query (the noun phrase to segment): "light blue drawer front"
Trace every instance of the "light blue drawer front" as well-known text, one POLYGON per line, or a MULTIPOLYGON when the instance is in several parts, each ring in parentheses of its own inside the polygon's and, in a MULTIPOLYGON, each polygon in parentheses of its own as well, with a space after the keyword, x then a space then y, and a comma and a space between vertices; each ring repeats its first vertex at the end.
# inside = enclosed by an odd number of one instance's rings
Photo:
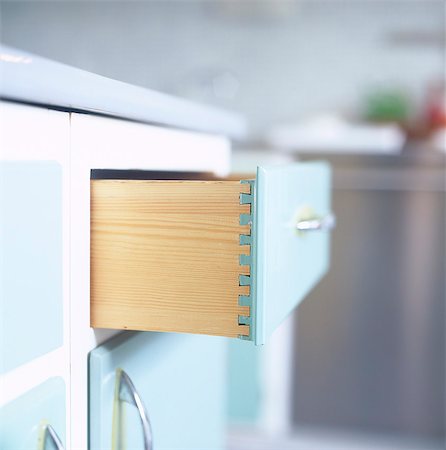
POLYGON ((292 164, 284 166, 262 167, 258 168, 255 186, 255 196, 253 224, 255 240, 253 278, 252 294, 255 299, 253 303, 254 325, 254 340, 256 344, 263 344, 266 339, 307 294, 327 270, 329 261, 329 249, 330 239, 329 232, 321 230, 313 231, 296 231, 297 221, 315 217, 323 217, 331 213, 330 196, 330 170, 328 165, 322 162, 292 164))
POLYGON ((50 424, 64 445, 65 443, 65 387, 63 379, 59 377, 53 377, 0 409, 0 450, 54 450, 53 441, 47 436, 45 440, 44 426, 50 424))
POLYGON ((136 406, 119 401, 117 391, 117 369, 122 369, 128 374, 146 407, 152 426, 154 450, 215 450, 224 448, 225 403, 224 399, 225 369, 225 341, 220 338, 202 336, 149 333, 126 333, 99 347, 90 353, 89 368, 90 401, 89 422, 90 450, 119 450, 123 448, 130 450, 143 449, 143 436, 141 423, 136 406), (112 415, 121 407, 124 413, 118 421, 112 415), (112 435, 116 437, 118 428, 121 434, 121 445, 112 435))
POLYGON ((1 249, 0 270, 0 284, 1 288, 0 303, 1 326, 0 333, 0 372, 8 371, 32 359, 48 352, 62 345, 63 340, 62 289, 62 168, 57 162, 0 162, 0 245, 1 249))

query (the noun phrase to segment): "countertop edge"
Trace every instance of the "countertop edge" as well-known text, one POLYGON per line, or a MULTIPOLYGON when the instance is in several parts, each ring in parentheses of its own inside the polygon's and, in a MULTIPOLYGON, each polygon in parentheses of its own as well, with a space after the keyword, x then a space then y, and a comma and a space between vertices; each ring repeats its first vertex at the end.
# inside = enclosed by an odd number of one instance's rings
POLYGON ((240 114, 225 111, 168 95, 108 78, 46 59, 5 45, 0 45, 0 95, 2 99, 39 105, 64 110, 97 114, 141 122, 213 134, 224 135, 234 139, 241 140, 246 136, 247 128, 246 122, 240 114))

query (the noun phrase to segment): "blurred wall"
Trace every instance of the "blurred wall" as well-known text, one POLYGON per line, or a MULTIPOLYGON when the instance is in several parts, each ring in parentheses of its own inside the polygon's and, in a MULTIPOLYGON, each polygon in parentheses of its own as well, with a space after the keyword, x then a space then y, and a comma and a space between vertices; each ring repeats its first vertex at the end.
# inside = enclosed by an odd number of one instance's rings
POLYGON ((354 112, 359 108, 359 100, 371 86, 386 84, 406 89, 419 99, 426 84, 445 70, 441 42, 444 37, 444 1, 269 1, 214 1, 124 1, 118 2, 96 1, 17 1, 1 2, 1 39, 4 43, 116 79, 241 111, 248 116, 254 130, 262 130, 273 122, 293 120, 316 111, 339 110, 354 112), (396 42, 401 34, 409 38, 407 42, 396 42))

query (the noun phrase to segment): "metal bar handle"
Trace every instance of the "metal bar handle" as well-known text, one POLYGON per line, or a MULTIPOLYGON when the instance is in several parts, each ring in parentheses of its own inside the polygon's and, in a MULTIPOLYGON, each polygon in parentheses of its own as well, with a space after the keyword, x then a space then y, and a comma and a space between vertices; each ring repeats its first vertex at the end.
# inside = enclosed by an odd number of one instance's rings
POLYGON ((64 446, 61 440, 54 429, 50 424, 45 424, 43 428, 43 450, 45 450, 47 447, 46 443, 49 441, 56 450, 65 450, 64 446))
POLYGON ((333 229, 336 225, 336 217, 332 214, 328 214, 322 217, 316 217, 308 219, 303 220, 299 220, 296 225, 296 229, 303 232, 310 231, 328 231, 333 229))
POLYGON ((120 400, 136 407, 139 413, 143 432, 144 450, 152 450, 153 446, 153 438, 150 420, 145 407, 140 396, 137 391, 131 379, 124 370, 118 368, 119 384, 119 398, 120 400))

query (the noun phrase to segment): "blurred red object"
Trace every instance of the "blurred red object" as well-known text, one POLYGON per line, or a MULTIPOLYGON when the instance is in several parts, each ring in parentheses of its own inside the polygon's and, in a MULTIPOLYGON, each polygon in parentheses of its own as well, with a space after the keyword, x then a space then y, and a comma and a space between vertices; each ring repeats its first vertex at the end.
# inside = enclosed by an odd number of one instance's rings
POLYGON ((430 131, 431 131, 446 127, 446 93, 444 81, 438 80, 430 84, 427 90, 425 108, 425 113, 426 123, 430 131))

